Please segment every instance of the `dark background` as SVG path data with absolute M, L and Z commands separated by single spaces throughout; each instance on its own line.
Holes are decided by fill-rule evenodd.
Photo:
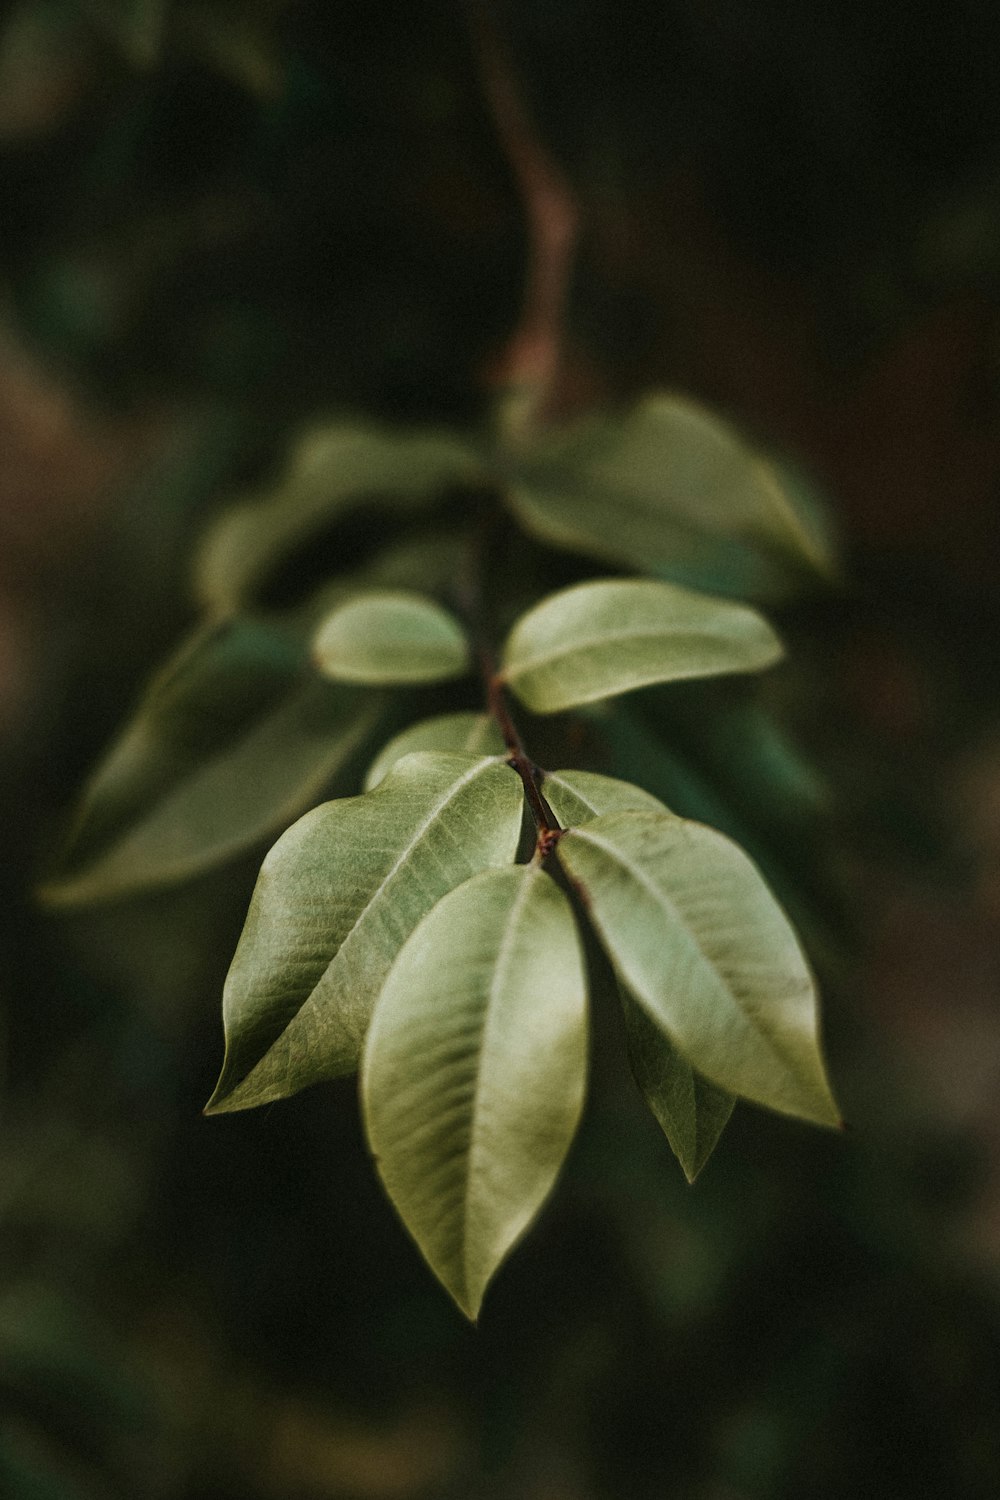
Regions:
M 1000 11 L 988 3 L 895 4 L 516 1 L 496 9 L 539 131 L 575 188 L 584 229 L 570 303 L 567 381 L 580 405 L 663 385 L 693 391 L 812 468 L 845 539 L 845 588 L 786 610 L 785 721 L 831 784 L 833 815 L 820 829 L 774 831 L 807 888 L 837 893 L 826 916 L 839 936 L 822 958 L 830 1065 L 852 1130 L 840 1139 L 743 1107 L 693 1191 L 627 1085 L 609 1066 L 555 1198 L 489 1294 L 479 1330 L 468 1329 L 424 1268 L 372 1179 L 349 1080 L 257 1113 L 202 1119 L 220 1056 L 219 992 L 254 878 L 255 859 L 178 892 L 72 920 L 38 912 L 30 892 L 87 770 L 128 710 L 145 675 L 193 618 L 186 559 L 210 512 L 265 469 L 300 423 L 345 405 L 405 421 L 474 419 L 520 303 L 527 251 L 522 207 L 483 102 L 463 10 L 455 4 L 204 3 L 26 0 L 0 8 L 0 1001 L 5 1075 L 0 1133 L 0 1492 L 25 1500 L 403 1500 L 836 1499 L 1000 1494 L 1000 1133 L 997 981 L 1000 926 L 1000 703 L 996 665 L 1000 448 Z

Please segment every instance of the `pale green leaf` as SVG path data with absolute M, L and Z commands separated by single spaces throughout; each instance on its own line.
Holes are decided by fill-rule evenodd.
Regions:
M 636 1081 L 690 1182 L 694 1181 L 711 1155 L 732 1113 L 735 1101 L 732 1095 L 708 1082 L 695 1071 L 642 1006 L 632 999 L 627 989 L 621 988 L 621 997 L 625 1019 L 629 1056 Z
M 465 633 L 456 618 L 433 600 L 416 593 L 400 591 L 367 592 L 338 605 L 319 626 L 312 645 L 313 660 L 322 674 L 333 680 L 383 685 L 437 682 L 464 674 L 469 668 L 469 650 Z
M 379 722 L 384 706 L 378 696 L 322 682 L 306 672 L 302 650 L 287 636 L 256 622 L 238 620 L 197 633 L 149 687 L 135 715 L 91 779 L 66 848 L 40 894 L 48 903 L 72 905 L 110 900 L 185 880 L 232 858 L 280 831 L 314 800 L 356 756 Z
M 569 827 L 607 813 L 629 810 L 667 811 L 661 801 L 635 784 L 596 773 L 572 770 L 545 773 L 542 789 L 545 798 L 562 827 Z
M 437 751 L 481 755 L 500 755 L 504 753 L 504 742 L 491 715 L 468 712 L 457 712 L 433 717 L 410 726 L 397 735 L 384 746 L 369 769 L 363 787 L 367 792 L 380 783 L 395 763 L 405 755 L 421 751 Z
M 765 620 L 749 607 L 653 580 L 612 580 L 581 583 L 549 596 L 518 620 L 508 636 L 502 659 L 502 678 L 528 707 L 538 713 L 551 713 L 599 700 L 654 683 L 763 669 L 781 657 L 781 644 Z
M 261 1104 L 354 1069 L 375 1000 L 397 952 L 420 919 L 443 895 L 480 870 L 513 862 L 521 826 L 523 799 L 520 778 L 497 758 L 420 753 L 400 759 L 374 791 L 316 807 L 283 835 L 264 861 L 224 991 L 225 1063 L 209 1110 L 231 1110 Z
M 232 612 L 254 596 L 264 578 L 312 535 L 362 503 L 375 500 L 392 505 L 404 514 L 425 506 L 450 487 L 483 482 L 482 466 L 474 449 L 453 435 L 431 429 L 407 431 L 359 421 L 345 421 L 313 430 L 301 437 L 285 476 L 270 489 L 224 513 L 205 536 L 196 561 L 195 580 L 198 598 L 217 611 Z
M 370 1146 L 386 1189 L 436 1275 L 470 1319 L 476 1317 L 487 1283 L 547 1198 L 573 1138 L 583 1106 L 587 1055 L 586 986 L 580 945 L 568 900 L 538 865 L 482 873 L 445 897 L 422 921 L 399 954 L 376 1005 L 362 1063 L 362 1095 Z
M 543 433 L 515 454 L 510 501 L 527 527 L 556 545 L 717 590 L 752 597 L 769 597 L 787 592 L 801 571 L 830 576 L 835 567 L 832 544 L 817 507 L 796 476 L 758 454 L 728 424 L 691 400 L 668 394 L 653 394 L 623 416 L 603 414 L 585 420 L 567 430 Z
M 664 813 L 624 812 L 605 816 L 565 833 L 558 843 L 558 856 L 585 904 L 621 980 L 694 1067 L 718 1087 L 783 1112 L 824 1123 L 838 1123 L 839 1116 L 827 1082 L 819 1044 L 817 1002 L 812 977 L 794 931 L 755 866 L 735 844 L 714 830 Z

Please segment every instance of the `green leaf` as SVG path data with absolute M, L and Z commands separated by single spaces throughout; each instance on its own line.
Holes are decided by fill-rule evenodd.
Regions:
M 547 1199 L 575 1133 L 584 1102 L 587 1054 L 586 983 L 579 941 L 568 900 L 538 865 L 480 874 L 448 895 L 423 919 L 399 954 L 376 1006 L 362 1065 L 362 1095 L 369 1142 L 385 1188 L 436 1275 L 469 1318 L 476 1318 L 487 1283 Z
M 286 832 L 265 859 L 222 997 L 227 1049 L 222 1073 L 208 1110 L 246 1108 L 291 1094 L 311 1083 L 354 1070 L 373 1005 L 396 954 L 421 917 L 448 891 L 482 869 L 512 863 L 517 848 L 523 805 L 521 782 L 514 772 L 494 758 L 417 753 L 400 760 L 374 791 L 317 807 Z
M 456 619 L 433 600 L 414 592 L 369 592 L 338 605 L 320 625 L 313 642 L 313 660 L 323 675 L 333 680 L 384 685 L 435 682 L 462 675 L 469 669 L 469 649 L 465 633 Z
M 516 622 L 507 640 L 502 659 L 502 677 L 520 699 L 536 713 L 550 713 L 592 702 L 654 683 L 763 669 L 781 657 L 781 644 L 765 620 L 750 608 L 665 583 L 646 580 L 601 580 L 572 586 L 546 598 Z
M 826 1079 L 819 1043 L 817 1004 L 812 978 L 794 931 L 754 865 L 736 845 L 713 830 L 664 813 L 624 812 L 604 816 L 564 834 L 557 845 L 559 858 L 583 900 L 621 981 L 695 1068 L 718 1087 L 783 1112 L 828 1124 L 838 1124 L 839 1116 Z
M 599 415 L 564 431 L 544 433 L 515 455 L 515 478 L 510 490 L 510 502 L 528 528 L 555 545 L 725 592 L 762 597 L 783 593 L 804 572 L 830 576 L 834 570 L 833 549 L 817 508 L 795 475 L 786 473 L 750 448 L 731 426 L 690 400 L 654 393 L 623 416 Z
M 667 811 L 662 802 L 641 788 L 631 783 L 595 773 L 572 770 L 546 773 L 542 789 L 546 800 L 562 826 L 567 827 L 589 821 L 602 814 L 628 810 Z
M 151 685 L 134 716 L 89 783 L 67 846 L 40 895 L 49 903 L 69 905 L 111 900 L 185 880 L 236 856 L 284 828 L 352 761 L 381 718 L 382 702 L 377 696 L 319 681 L 304 671 L 304 653 L 293 640 L 256 621 L 236 620 L 198 632 Z
M 405 755 L 421 751 L 437 751 L 481 755 L 502 755 L 505 749 L 503 739 L 491 715 L 468 712 L 457 712 L 433 717 L 410 726 L 397 735 L 384 746 L 369 769 L 363 787 L 368 792 L 381 782 L 393 765 Z
M 636 1081 L 690 1182 L 694 1181 L 711 1155 L 733 1111 L 735 1100 L 731 1094 L 712 1085 L 695 1071 L 643 1008 L 622 988 L 621 997 L 625 1018 L 629 1056 Z
M 483 469 L 474 449 L 451 434 L 432 430 L 400 431 L 374 424 L 347 421 L 310 431 L 299 442 L 286 476 L 272 489 L 225 512 L 205 536 L 196 562 L 195 581 L 198 597 L 216 612 L 231 613 L 253 598 L 267 575 L 314 533 L 367 501 L 390 502 L 403 513 L 424 507 L 451 486 L 483 483 Z

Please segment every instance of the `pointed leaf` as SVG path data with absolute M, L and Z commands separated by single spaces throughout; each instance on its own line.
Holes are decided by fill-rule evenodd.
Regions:
M 635 1078 L 689 1181 L 693 1182 L 711 1155 L 732 1113 L 735 1101 L 733 1096 L 711 1084 L 693 1069 L 643 1007 L 622 987 L 621 997 L 625 1019 L 629 1056 Z
M 366 775 L 364 788 L 367 792 L 380 783 L 395 763 L 405 755 L 419 751 L 438 751 L 479 755 L 503 755 L 505 746 L 491 715 L 468 712 L 458 712 L 433 717 L 410 726 L 392 739 L 382 748 Z
M 502 676 L 521 700 L 536 713 L 550 713 L 585 704 L 654 683 L 733 672 L 759 670 L 776 662 L 782 647 L 767 622 L 751 608 L 697 593 L 675 585 L 645 580 L 600 580 L 570 587 L 545 599 L 517 621 L 508 638 L 503 655 Z
M 810 971 L 791 926 L 754 865 L 739 848 L 714 830 L 662 813 L 624 812 L 605 816 L 565 833 L 557 845 L 559 858 L 584 901 L 621 980 L 696 1069 L 721 1088 L 777 1110 L 824 1123 L 836 1124 L 840 1118 L 829 1090 L 819 1046 L 817 1004 Z
M 456 619 L 436 602 L 419 594 L 401 591 L 364 593 L 337 606 L 322 622 L 313 641 L 313 658 L 322 675 L 334 680 L 374 684 L 430 683 L 462 675 L 469 668 L 469 651 L 465 633 Z
M 632 783 L 595 773 L 574 770 L 545 773 L 543 792 L 546 800 L 562 826 L 567 828 L 607 813 L 630 810 L 653 811 L 667 811 L 661 801 Z
M 286 832 L 265 859 L 223 994 L 226 1059 L 209 1111 L 249 1107 L 292 1094 L 308 1084 L 354 1070 L 373 1005 L 396 954 L 421 917 L 446 893 L 478 871 L 512 862 L 520 833 L 523 799 L 517 774 L 494 758 L 416 753 L 400 760 L 374 791 L 317 807 Z
M 722 592 L 751 597 L 770 597 L 788 592 L 805 571 L 830 576 L 834 570 L 833 549 L 818 509 L 798 478 L 755 452 L 729 425 L 693 401 L 662 393 L 648 396 L 624 416 L 599 415 L 563 432 L 547 432 L 516 454 L 511 503 L 528 528 L 557 545 Z
M 538 865 L 482 873 L 445 897 L 422 921 L 398 956 L 376 1006 L 362 1064 L 362 1096 L 370 1145 L 386 1189 L 436 1275 L 470 1318 L 476 1318 L 486 1284 L 547 1199 L 573 1138 L 583 1106 L 587 1059 L 586 984 L 579 941 L 568 900 Z
M 68 905 L 110 900 L 185 880 L 236 856 L 284 828 L 352 761 L 381 718 L 382 700 L 354 689 L 326 684 L 304 673 L 304 652 L 289 638 L 257 622 L 236 620 L 198 633 L 150 686 L 134 717 L 90 781 L 67 847 L 40 895 L 49 903 Z
M 253 598 L 266 576 L 314 533 L 362 503 L 377 499 L 405 511 L 425 505 L 451 486 L 483 482 L 482 466 L 474 449 L 451 434 L 432 430 L 402 431 L 358 421 L 345 421 L 307 433 L 300 441 L 285 477 L 267 492 L 224 513 L 204 538 L 196 564 L 196 587 L 199 598 L 214 609 L 228 613 Z

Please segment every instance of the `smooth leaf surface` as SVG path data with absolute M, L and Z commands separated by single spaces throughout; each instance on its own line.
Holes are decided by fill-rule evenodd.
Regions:
M 591 772 L 570 770 L 546 773 L 542 789 L 546 800 L 562 826 L 569 827 L 607 813 L 630 810 L 668 812 L 661 801 L 641 788 L 629 782 Z
M 735 1101 L 733 1096 L 711 1084 L 694 1070 L 643 1007 L 631 998 L 627 990 L 621 989 L 629 1056 L 634 1076 L 654 1116 L 660 1125 L 689 1182 L 693 1182 L 711 1155 L 732 1113 Z
M 227 1056 L 209 1110 L 235 1110 L 283 1097 L 317 1081 L 355 1069 L 372 1007 L 395 956 L 415 925 L 442 896 L 480 870 L 513 862 L 521 826 L 522 788 L 516 773 L 492 757 L 416 754 L 401 759 L 373 792 L 331 802 L 311 811 L 283 835 L 264 861 L 222 997 Z
M 313 430 L 301 438 L 285 476 L 273 488 L 225 512 L 205 536 L 196 561 L 195 580 L 198 597 L 215 611 L 232 612 L 253 598 L 264 578 L 310 536 L 363 502 L 374 500 L 391 504 L 405 513 L 428 504 L 449 487 L 484 481 L 481 461 L 473 448 L 454 435 L 429 429 L 409 431 L 358 421 L 345 421 Z
M 381 685 L 436 682 L 459 676 L 468 670 L 469 650 L 465 633 L 456 618 L 433 600 L 416 593 L 398 591 L 366 593 L 338 605 L 318 627 L 312 648 L 314 662 L 324 676 L 333 680 Z
M 366 791 L 373 789 L 385 776 L 395 763 L 405 755 L 421 751 L 438 751 L 479 755 L 503 755 L 505 746 L 492 716 L 467 712 L 457 712 L 433 717 L 410 726 L 397 735 L 384 746 L 368 770 L 364 785 Z
M 518 620 L 508 636 L 502 659 L 502 677 L 522 701 L 536 713 L 549 713 L 586 704 L 655 683 L 766 668 L 780 658 L 782 646 L 766 621 L 749 607 L 699 594 L 676 585 L 647 580 L 600 580 L 573 586 L 548 597 Z
M 377 1003 L 363 1058 L 362 1095 L 370 1146 L 386 1189 L 434 1272 L 469 1317 L 476 1318 L 487 1282 L 548 1197 L 575 1132 L 584 1101 L 587 1053 L 586 988 L 582 956 L 570 904 L 549 876 L 534 864 L 478 875 L 441 900 L 417 927 L 397 958 Z
M 692 1065 L 720 1088 L 780 1111 L 830 1125 L 840 1121 L 826 1078 L 819 1045 L 817 1003 L 811 974 L 794 932 L 754 864 L 731 840 L 701 825 L 659 813 L 625 812 L 603 816 L 564 834 L 557 845 L 560 861 L 580 894 L 620 979 Z
M 732 427 L 695 402 L 661 392 L 646 397 L 624 416 L 597 415 L 566 431 L 544 433 L 518 454 L 510 501 L 526 526 L 549 542 L 601 558 L 743 597 L 770 597 L 786 593 L 805 572 L 830 577 L 835 568 L 833 548 L 820 514 L 798 478 L 755 452 Z
M 198 633 L 152 683 L 133 718 L 90 781 L 66 849 L 40 894 L 49 903 L 70 905 L 110 900 L 185 880 L 236 856 L 284 828 L 353 760 L 380 720 L 383 706 L 379 696 L 322 682 L 307 672 L 303 651 L 291 639 L 258 622 L 237 620 Z

